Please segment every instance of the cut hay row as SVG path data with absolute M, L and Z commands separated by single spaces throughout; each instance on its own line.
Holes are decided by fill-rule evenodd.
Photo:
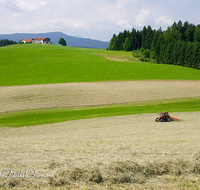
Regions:
M 198 189 L 198 184 L 194 184 L 199 181 L 194 179 L 200 174 L 200 161 L 195 160 L 186 160 L 180 159 L 176 160 L 172 160 L 158 161 L 145 163 L 145 165 L 140 164 L 130 161 L 113 162 L 108 165 L 104 165 L 101 163 L 94 165 L 90 165 L 84 168 L 79 168 L 63 169 L 58 172 L 55 176 L 47 178 L 46 180 L 36 179 L 35 178 L 31 179 L 17 177 L 9 178 L 3 177 L 4 182 L 0 182 L 0 188 L 5 188 L 28 187 L 30 190 L 32 186 L 35 190 L 35 188 L 53 188 L 63 187 L 67 188 L 74 189 L 82 187 L 89 187 L 89 189 L 96 189 L 95 188 L 99 189 L 110 186 L 109 190 L 110 189 L 116 189 L 113 187 L 117 186 L 126 189 L 134 188 L 139 189 L 143 189 L 151 186 L 147 183 L 154 178 L 160 178 L 158 177 L 168 178 L 165 176 L 174 176 L 171 178 L 180 178 L 180 176 L 186 177 L 184 176 L 190 175 L 191 182 L 193 183 L 192 187 Z M 164 184 L 160 184 L 160 189 L 164 189 Z M 33 171 L 31 175 L 35 175 Z M 53 166 L 56 167 L 56 164 Z M 9 176 L 9 172 L 7 175 Z M 21 176 L 25 174 L 23 173 Z M 27 174 L 28 177 L 28 171 Z M 170 187 L 167 188 L 170 189 Z
M 23 86 L 5 87 L 0 87 L 0 112 L 7 112 L 20 110 L 39 109 L 51 108 L 66 107 L 95 106 L 100 105 L 105 105 L 126 103 L 142 101 L 148 101 L 163 100 L 180 98 L 193 97 L 200 97 L 200 81 L 157 81 L 151 80 L 149 81 L 132 81 L 110 82 L 75 83 L 60 84 L 38 85 Z

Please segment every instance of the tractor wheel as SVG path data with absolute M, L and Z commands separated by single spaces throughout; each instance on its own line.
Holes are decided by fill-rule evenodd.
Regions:
M 167 117 L 166 120 L 168 122 L 170 122 L 171 121 L 170 117 Z
M 159 122 L 159 118 L 156 118 L 155 121 L 158 122 Z
M 162 122 L 164 122 L 164 119 L 162 118 L 159 120 Z

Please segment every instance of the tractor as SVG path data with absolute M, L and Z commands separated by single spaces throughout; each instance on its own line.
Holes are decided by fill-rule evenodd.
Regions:
M 172 117 L 171 118 L 171 114 L 170 116 L 168 112 L 162 112 L 158 115 L 161 115 L 155 119 L 156 122 L 160 122 L 158 121 L 164 122 L 168 122 L 176 120 Z

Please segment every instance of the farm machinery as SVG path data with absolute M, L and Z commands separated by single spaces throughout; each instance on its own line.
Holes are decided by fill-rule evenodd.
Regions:
M 179 117 L 174 118 L 170 116 L 172 115 L 168 115 L 170 114 L 167 112 L 162 112 L 158 115 L 161 115 L 154 120 L 157 122 L 161 121 L 159 122 L 165 122 L 176 121 L 181 120 L 177 118 Z

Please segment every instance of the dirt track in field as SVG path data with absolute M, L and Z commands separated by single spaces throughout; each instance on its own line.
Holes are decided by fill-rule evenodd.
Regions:
M 189 97 L 200 97 L 200 81 L 122 81 L 120 82 L 103 82 L 81 83 L 54 84 L 42 85 L 21 86 L 7 87 L 0 87 L 0 112 L 4 112 L 20 110 L 35 109 L 45 108 L 64 107 L 84 106 L 99 105 L 103 105 L 121 103 L 156 100 L 169 99 Z

